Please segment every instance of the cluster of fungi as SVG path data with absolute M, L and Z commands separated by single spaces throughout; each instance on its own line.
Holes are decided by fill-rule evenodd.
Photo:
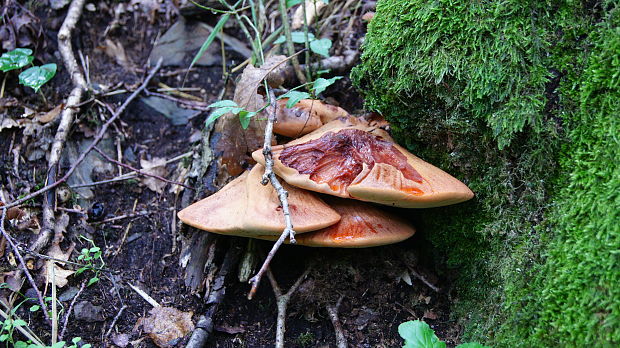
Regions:
M 313 100 L 302 100 L 290 109 L 285 108 L 286 100 L 279 100 L 276 112 L 277 120 L 274 126 L 275 133 L 289 137 L 302 136 L 283 145 L 272 146 L 273 170 L 284 181 L 283 185 L 288 193 L 289 206 L 298 246 L 359 248 L 396 243 L 411 237 L 416 229 L 406 220 L 390 212 L 382 210 L 377 204 L 406 208 L 422 208 L 442 206 L 462 202 L 472 198 L 474 193 L 464 184 L 447 173 L 415 156 L 397 144 L 384 129 L 387 125 L 386 121 L 353 117 L 341 108 Z M 266 159 L 260 148 L 251 155 L 257 163 L 251 170 L 242 174 L 216 193 L 180 211 L 177 215 L 184 223 L 209 232 L 271 240 L 277 240 L 286 226 L 281 205 L 275 188 L 260 184 Z

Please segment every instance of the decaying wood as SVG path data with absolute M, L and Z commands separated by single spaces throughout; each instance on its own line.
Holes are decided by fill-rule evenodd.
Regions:
M 199 319 L 185 348 L 194 348 L 205 347 L 208 339 L 213 330 L 214 325 L 213 321 L 213 317 L 219 305 L 223 300 L 225 295 L 226 285 L 225 285 L 227 276 L 231 273 L 239 260 L 240 250 L 234 241 L 227 251 L 217 276 L 213 283 L 213 286 L 207 300 L 207 304 L 211 305 L 203 315 Z

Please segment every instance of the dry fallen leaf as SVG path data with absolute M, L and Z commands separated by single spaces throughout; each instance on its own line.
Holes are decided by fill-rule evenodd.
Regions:
M 427 318 L 433 320 L 439 319 L 438 318 L 438 316 L 434 311 L 430 310 L 426 310 L 423 315 L 423 318 Z
M 44 124 L 48 123 L 52 121 L 60 114 L 64 107 L 64 103 L 61 103 L 51 110 L 47 112 L 43 113 L 40 114 L 36 116 L 35 120 L 42 124 Z
M 118 41 L 114 41 L 110 39 L 106 39 L 104 46 L 99 47 L 105 54 L 111 58 L 115 59 L 116 63 L 124 68 L 129 71 L 133 71 L 134 65 L 132 61 L 128 57 L 122 44 Z
M 216 147 L 216 152 L 221 152 L 222 164 L 230 175 L 235 176 L 243 172 L 244 164 L 248 162 L 253 163 L 249 154 L 263 145 L 265 121 L 254 117 L 246 130 L 241 127 L 238 116 L 229 113 L 220 118 L 216 124 L 215 131 L 221 135 Z M 267 59 L 265 63 L 259 68 L 249 65 L 244 70 L 236 87 L 233 100 L 241 107 L 248 111 L 257 111 L 265 105 L 266 101 L 258 92 L 263 80 L 267 79 L 270 86 L 278 86 L 284 82 L 283 74 L 286 67 L 286 56 L 274 56 Z
M 69 258 L 75 247 L 75 243 L 72 243 L 66 251 L 63 251 L 60 246 L 60 242 L 62 241 L 62 237 L 69 223 L 69 216 L 65 213 L 58 218 L 54 227 L 54 238 L 52 242 L 52 246 L 47 250 L 47 255 L 58 260 L 64 261 L 68 261 Z M 68 282 L 67 278 L 76 272 L 72 270 L 66 270 L 55 264 L 54 260 L 45 261 L 44 270 L 48 284 L 52 282 L 52 266 L 53 268 L 54 280 L 57 287 L 64 287 Z
M 323 8 L 328 5 L 324 1 L 318 0 L 306 0 L 302 6 L 297 7 L 292 19 L 292 23 L 291 25 L 292 29 L 297 29 L 301 28 L 304 24 L 304 5 L 306 8 L 306 23 L 309 27 L 314 21 L 314 20 Z
M 171 307 L 154 307 L 149 313 L 148 317 L 140 318 L 136 324 L 136 328 L 142 326 L 144 332 L 148 333 L 150 337 L 157 346 L 162 347 L 172 347 L 176 345 L 179 340 L 194 329 L 194 325 L 191 319 L 193 312 L 183 312 Z
M 166 162 L 165 158 L 154 157 L 151 161 L 142 159 L 140 161 L 141 171 L 149 174 L 164 177 L 168 174 L 165 166 Z M 162 193 L 165 186 L 166 182 L 157 179 L 149 176 L 146 176 L 141 179 L 141 182 L 151 190 L 158 193 Z

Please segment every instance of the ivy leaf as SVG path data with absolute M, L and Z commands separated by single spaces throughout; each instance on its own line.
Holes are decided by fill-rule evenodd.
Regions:
M 237 104 L 231 101 L 228 101 L 234 103 L 235 106 L 226 106 L 220 107 L 212 112 L 208 118 L 205 123 L 205 127 L 209 125 L 215 121 L 220 117 L 227 113 L 238 114 L 244 109 L 242 108 L 237 106 Z
M 336 76 L 329 79 L 322 78 L 318 78 L 314 83 L 313 88 L 315 94 L 318 95 L 321 93 L 328 87 L 334 83 L 338 80 L 342 78 L 342 76 Z
M 303 2 L 303 0 L 286 0 L 286 8 L 288 9 Z
M 302 31 L 296 31 L 291 33 L 291 35 L 293 43 L 305 43 L 305 33 Z M 275 42 L 274 40 L 274 44 L 280 44 L 286 42 L 286 37 L 282 34 Z M 312 33 L 308 33 L 308 40 L 310 43 L 311 48 L 312 46 L 313 41 L 314 43 L 315 37 Z M 330 48 L 331 46 L 331 40 L 330 42 Z
M 208 107 L 211 108 L 230 107 L 234 107 L 238 106 L 237 103 L 231 100 L 223 100 L 216 102 L 209 105 Z
M 309 93 L 292 90 L 280 96 L 278 99 L 288 98 L 288 100 L 286 106 L 287 108 L 291 108 L 301 100 L 310 98 L 311 95 Z
M 3 53 L 0 57 L 0 70 L 5 72 L 21 68 L 29 64 L 33 61 L 32 50 L 24 48 L 17 48 L 11 51 Z
M 315 53 L 326 57 L 329 57 L 329 51 L 332 45 L 332 41 L 326 38 L 323 38 L 323 39 L 311 41 L 310 44 L 310 50 Z
M 39 91 L 40 87 L 49 81 L 56 73 L 57 65 L 53 63 L 40 66 L 35 66 L 28 69 L 19 74 L 19 83 L 26 86 L 33 88 L 37 92 Z
M 398 330 L 399 334 L 405 341 L 403 348 L 445 348 L 446 346 L 445 342 L 440 341 L 428 324 L 419 320 L 409 321 L 399 324 Z
M 241 125 L 243 129 L 247 129 L 249 125 L 251 118 L 257 114 L 257 112 L 251 112 L 244 110 L 243 110 L 239 113 L 239 117 Z

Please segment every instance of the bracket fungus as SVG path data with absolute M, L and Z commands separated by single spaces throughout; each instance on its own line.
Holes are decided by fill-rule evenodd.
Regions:
M 341 117 L 350 117 L 350 115 L 342 108 L 324 103 L 318 100 L 306 99 L 301 100 L 295 104 L 292 108 L 287 108 L 286 105 L 288 98 L 278 100 L 278 105 L 276 115 L 276 122 L 274 125 L 274 133 L 289 137 L 295 137 L 307 134 L 319 128 L 329 122 Z M 267 113 L 273 112 L 273 108 L 267 107 Z
M 473 197 L 473 192 L 464 184 L 447 173 L 415 156 L 394 142 L 388 133 L 365 122 L 349 118 L 341 118 L 328 123 L 317 130 L 287 144 L 273 147 L 274 171 L 289 184 L 309 190 L 345 198 L 349 198 L 406 208 L 424 208 L 441 206 L 463 202 Z M 258 162 L 264 165 L 264 157 L 260 151 L 255 151 L 252 157 Z
M 285 228 L 285 224 L 277 194 L 272 186 L 263 186 L 260 182 L 264 167 L 258 163 L 250 172 L 245 172 L 214 194 L 181 210 L 178 214 L 179 220 L 191 226 L 214 233 L 243 236 L 270 235 L 280 235 Z M 315 193 L 299 189 L 283 183 L 284 188 L 289 192 L 289 205 L 296 232 L 301 233 L 317 230 L 337 223 L 340 219 L 340 215 L 321 200 Z
M 341 219 L 338 223 L 320 230 L 296 236 L 296 245 L 320 247 L 360 248 L 378 246 L 397 243 L 413 236 L 416 230 L 408 222 L 396 215 L 382 210 L 368 203 L 338 198 L 330 198 L 325 201 L 337 212 L 341 215 Z M 260 236 L 261 239 L 275 240 L 274 236 Z

